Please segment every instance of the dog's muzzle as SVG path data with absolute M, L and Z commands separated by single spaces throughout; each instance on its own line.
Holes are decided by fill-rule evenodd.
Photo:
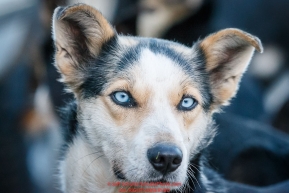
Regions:
M 149 161 L 154 168 L 156 170 L 160 172 L 164 175 L 165 175 L 176 170 L 181 164 L 183 155 L 181 150 L 177 147 L 171 144 L 162 143 L 154 146 L 147 151 L 147 156 Z

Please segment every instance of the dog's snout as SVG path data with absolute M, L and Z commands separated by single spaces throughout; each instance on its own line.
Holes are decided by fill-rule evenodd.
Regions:
M 164 174 L 175 171 L 181 164 L 183 155 L 181 150 L 177 147 L 173 145 L 169 144 L 159 144 L 147 150 L 147 156 L 150 162 L 154 168 L 155 169 L 163 174 Z

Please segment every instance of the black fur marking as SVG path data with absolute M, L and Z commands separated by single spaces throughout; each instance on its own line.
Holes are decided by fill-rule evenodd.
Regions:
M 185 70 L 191 69 L 192 63 L 189 63 L 191 59 L 187 58 L 180 53 L 179 53 L 168 47 L 169 44 L 171 44 L 166 42 L 168 41 L 158 41 L 155 39 L 151 39 L 149 42 L 149 48 L 152 52 L 156 54 L 160 54 L 165 56 L 169 58 L 174 61 L 180 65 L 184 67 Z
M 203 95 L 206 100 L 206 101 L 203 106 L 205 110 L 209 110 L 210 105 L 213 103 L 213 96 L 211 91 L 210 76 L 208 72 L 207 73 L 206 64 L 206 59 L 204 51 L 202 50 L 200 46 L 200 42 L 196 42 L 198 43 L 195 43 L 195 48 L 197 49 L 198 55 L 198 62 L 199 60 L 201 64 L 198 66 L 200 71 L 201 73 L 202 71 L 204 93 L 201 93 L 206 95 Z
M 85 98 L 95 97 L 98 96 L 103 89 L 103 86 L 107 83 L 110 78 L 109 76 L 112 72 L 114 67 L 108 64 L 112 61 L 109 61 L 109 57 L 113 50 L 118 49 L 117 37 L 115 35 L 114 37 L 104 44 L 98 57 L 97 58 L 90 61 L 85 70 L 86 77 L 84 83 L 81 85 L 82 95 Z
M 65 142 L 63 147 L 62 148 L 62 153 L 64 154 L 69 145 L 73 140 L 76 135 L 77 135 L 78 131 L 78 127 L 79 127 L 77 119 L 77 105 L 75 101 L 68 103 L 65 108 L 62 109 L 60 113 L 61 121 L 61 125 L 63 134 L 64 142 Z
M 137 44 L 139 45 L 130 48 L 126 51 L 125 52 L 120 60 L 117 65 L 117 71 L 122 71 L 129 67 L 130 66 L 136 63 L 139 59 L 142 48 L 142 46 L 141 44 Z

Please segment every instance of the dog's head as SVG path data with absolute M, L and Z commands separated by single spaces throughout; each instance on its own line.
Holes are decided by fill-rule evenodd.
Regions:
M 74 94 L 78 103 L 78 121 L 92 147 L 102 151 L 116 177 L 130 181 L 160 181 L 175 182 L 183 184 L 186 180 L 189 162 L 202 148 L 206 147 L 208 140 L 213 132 L 211 117 L 213 113 L 228 102 L 235 94 L 241 77 L 248 65 L 255 49 L 262 52 L 262 47 L 259 39 L 238 29 L 227 29 L 211 35 L 203 40 L 198 42 L 192 47 L 188 47 L 172 42 L 156 39 L 131 37 L 118 35 L 104 17 L 95 9 L 86 5 L 80 4 L 75 6 L 55 9 L 53 21 L 53 36 L 56 48 L 55 63 L 62 76 L 62 80 Z

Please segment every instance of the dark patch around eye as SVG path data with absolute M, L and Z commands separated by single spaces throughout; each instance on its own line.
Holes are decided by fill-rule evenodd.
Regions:
M 96 97 L 100 94 L 103 89 L 104 85 L 113 77 L 113 73 L 114 67 L 109 64 L 111 55 L 109 54 L 111 53 L 119 47 L 116 36 L 114 36 L 104 44 L 98 57 L 87 62 L 86 67 L 87 68 L 83 69 L 83 73 L 86 77 L 84 82 L 81 86 L 82 94 L 83 98 L 87 98 Z

